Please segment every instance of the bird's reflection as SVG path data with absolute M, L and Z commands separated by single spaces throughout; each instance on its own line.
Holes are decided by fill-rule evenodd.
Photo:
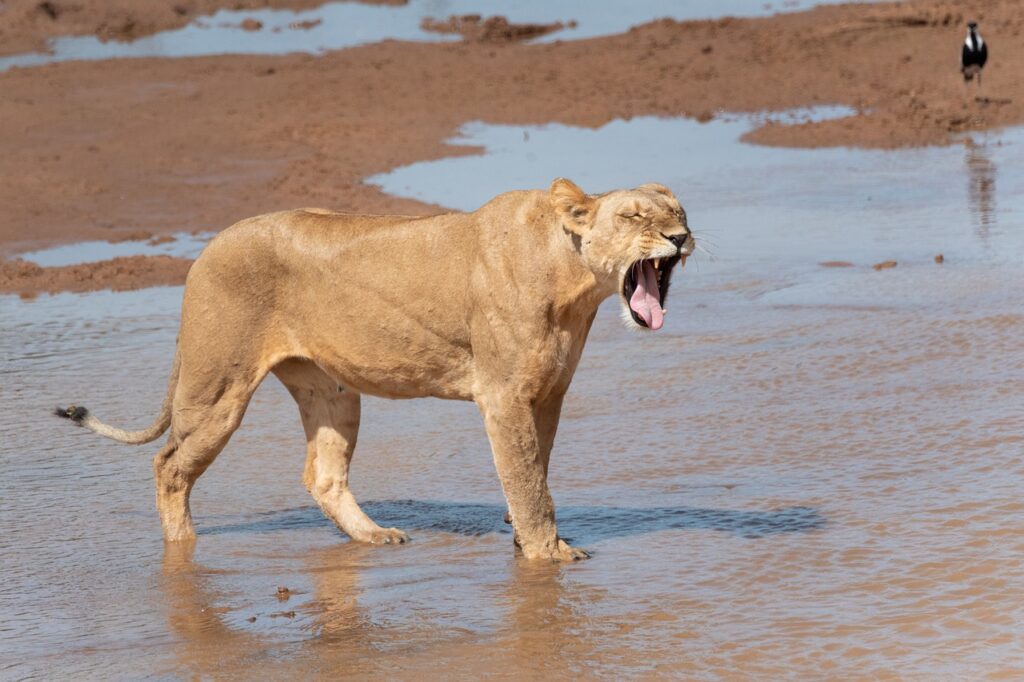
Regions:
M 989 156 L 987 147 L 969 140 L 965 145 L 966 152 L 965 159 L 968 182 L 968 202 L 977 235 L 982 241 L 987 241 L 991 229 L 996 223 L 996 206 L 995 197 L 997 168 Z

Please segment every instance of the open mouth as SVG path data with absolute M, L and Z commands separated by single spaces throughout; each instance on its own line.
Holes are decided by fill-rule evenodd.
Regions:
M 633 320 L 642 327 L 658 330 L 662 327 L 664 318 L 664 305 L 668 290 L 673 269 L 680 260 L 680 255 L 666 258 L 656 258 L 639 260 L 632 264 L 624 277 L 622 293 L 627 302 Z

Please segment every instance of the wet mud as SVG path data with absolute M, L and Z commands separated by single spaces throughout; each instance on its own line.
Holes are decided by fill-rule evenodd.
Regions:
M 559 31 L 566 27 L 573 28 L 576 22 L 565 24 L 558 22 L 547 24 L 523 24 L 511 23 L 506 17 L 498 15 L 485 18 L 478 14 L 449 16 L 445 21 L 427 18 L 420 23 L 424 30 L 445 34 L 458 34 L 468 41 L 484 43 L 504 43 L 529 40 Z
M 162 255 L 145 257 L 141 255 L 115 258 L 98 262 L 46 267 L 20 259 L 0 261 L 0 291 L 16 293 L 24 298 L 33 298 L 41 293 L 78 292 L 105 290 L 121 291 L 153 286 L 180 284 L 184 281 L 193 260 Z

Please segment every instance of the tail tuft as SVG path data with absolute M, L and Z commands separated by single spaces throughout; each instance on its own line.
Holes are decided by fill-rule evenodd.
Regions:
M 128 431 L 114 427 L 99 420 L 84 407 L 72 405 L 66 408 L 60 407 L 55 408 L 54 413 L 58 417 L 69 420 L 78 426 L 85 428 L 93 432 L 116 441 L 127 444 L 142 444 L 151 442 L 161 436 L 170 427 L 172 414 L 173 400 L 180 370 L 180 353 L 176 352 L 167 391 L 159 414 L 154 422 L 146 429 L 138 431 Z
M 69 419 L 80 426 L 89 413 L 86 407 L 72 405 L 66 408 L 57 407 L 54 412 L 55 415 L 59 417 Z

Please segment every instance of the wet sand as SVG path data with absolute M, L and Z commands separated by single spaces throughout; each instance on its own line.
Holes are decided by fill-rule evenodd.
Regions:
M 33 299 L 41 293 L 80 292 L 103 290 L 123 291 L 153 286 L 170 285 L 183 283 L 193 260 L 166 256 L 130 256 L 95 262 L 70 265 L 45 267 L 20 259 L 6 264 L 0 270 L 0 290 L 14 291 L 24 299 Z
M 845 5 L 766 18 L 652 23 L 618 36 L 578 41 L 510 45 L 381 43 L 324 55 L 248 56 L 72 62 L 0 73 L 0 114 L 9 133 L 0 138 L 0 249 L 7 255 L 53 243 L 106 238 L 128 231 L 171 232 L 220 229 L 254 213 L 315 204 L 347 211 L 414 213 L 438 211 L 441 207 L 392 197 L 364 184 L 364 178 L 405 164 L 474 151 L 443 144 L 466 121 L 525 124 L 555 121 L 589 127 L 642 115 L 716 117 L 722 111 L 754 111 L 820 104 L 845 104 L 861 113 L 840 120 L 798 125 L 772 124 L 751 132 L 750 141 L 810 147 L 840 145 L 880 148 L 949 143 L 965 131 L 986 129 L 1024 121 L 1024 98 L 1018 96 L 1024 51 L 1016 37 L 1022 24 L 1015 2 L 971 3 L 918 1 L 897 5 Z M 991 45 L 1000 46 L 980 91 L 965 89 L 954 62 L 967 15 L 980 17 Z M 4 263 L 3 289 L 14 292 L 37 289 Z

